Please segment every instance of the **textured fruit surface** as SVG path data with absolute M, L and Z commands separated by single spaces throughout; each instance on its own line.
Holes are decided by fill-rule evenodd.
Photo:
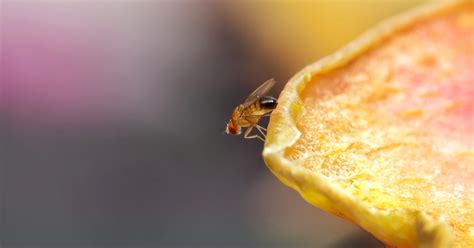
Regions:
M 431 247 L 474 247 L 474 5 L 469 1 L 425 6 L 381 24 L 334 55 L 307 67 L 288 82 L 280 96 L 280 104 L 271 117 L 263 156 L 270 170 L 286 184 L 300 192 L 304 198 L 313 204 L 359 225 L 389 246 L 404 247 L 426 246 Z

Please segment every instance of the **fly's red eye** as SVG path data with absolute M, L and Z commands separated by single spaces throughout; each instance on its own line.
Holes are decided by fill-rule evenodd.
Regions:
M 229 133 L 233 134 L 234 136 L 236 133 L 236 129 L 232 126 L 229 125 L 228 128 Z

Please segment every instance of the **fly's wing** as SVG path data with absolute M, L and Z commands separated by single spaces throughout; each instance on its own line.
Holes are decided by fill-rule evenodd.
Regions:
M 275 84 L 276 83 L 274 79 L 273 78 L 266 81 L 254 91 L 247 97 L 243 104 L 244 108 L 245 108 L 249 106 L 255 102 L 261 96 L 262 96 L 268 92 Z

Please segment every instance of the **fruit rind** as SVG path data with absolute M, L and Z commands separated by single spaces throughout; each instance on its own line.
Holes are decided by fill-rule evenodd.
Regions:
M 441 217 L 431 216 L 427 212 L 406 209 L 394 210 L 379 209 L 361 201 L 356 197 L 330 181 L 322 175 L 309 172 L 305 167 L 295 166 L 294 162 L 284 158 L 285 150 L 296 142 L 300 138 L 301 133 L 296 125 L 296 121 L 304 112 L 302 100 L 299 94 L 308 82 L 317 75 L 324 74 L 344 65 L 355 59 L 359 55 L 376 46 L 399 31 L 413 24 L 469 2 L 470 1 L 450 1 L 433 3 L 419 7 L 407 13 L 388 19 L 346 46 L 334 54 L 306 67 L 292 78 L 286 85 L 279 99 L 280 104 L 271 117 L 269 125 L 267 138 L 263 152 L 264 160 L 268 167 L 283 183 L 299 192 L 303 198 L 315 206 L 358 224 L 389 246 L 406 247 L 450 247 L 453 242 L 453 234 L 449 226 Z

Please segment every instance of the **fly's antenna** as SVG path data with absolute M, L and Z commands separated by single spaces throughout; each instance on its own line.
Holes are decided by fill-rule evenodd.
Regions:
M 226 130 L 224 130 L 223 129 L 222 134 L 226 134 Z M 224 121 L 224 122 L 227 128 L 228 123 Z

